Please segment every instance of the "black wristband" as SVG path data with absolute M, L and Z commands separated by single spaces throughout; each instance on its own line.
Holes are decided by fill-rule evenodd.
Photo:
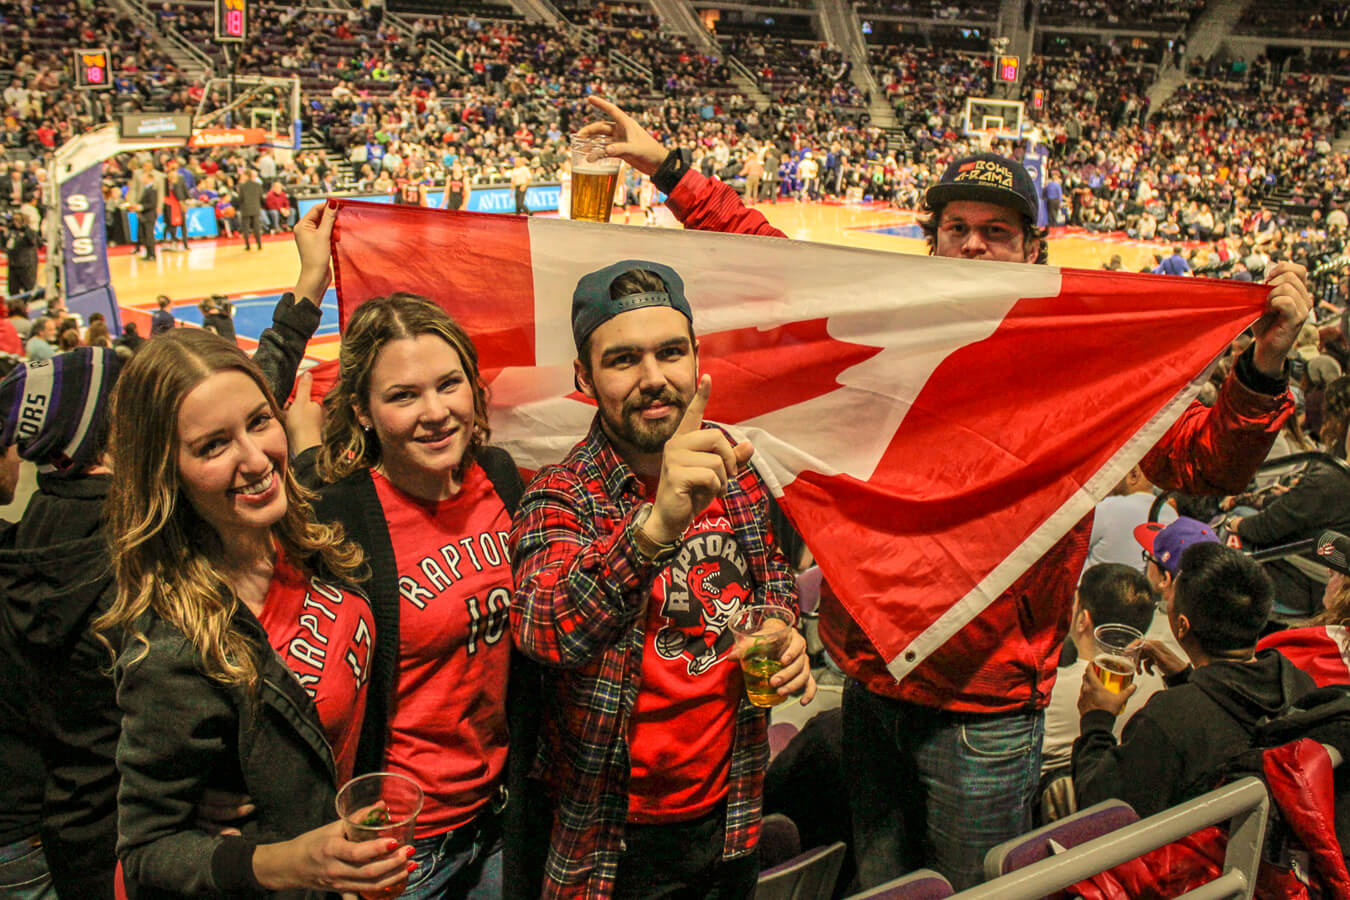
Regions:
M 652 175 L 652 182 L 657 189 L 668 195 L 673 191 L 690 167 L 691 155 L 687 149 L 677 148 L 670 151 L 666 158 Z
M 1288 389 L 1290 364 L 1287 358 L 1284 362 L 1281 376 L 1272 378 L 1258 370 L 1254 362 L 1255 345 L 1251 344 L 1238 358 L 1234 367 L 1237 378 L 1244 386 L 1257 393 L 1275 396 L 1281 395 Z

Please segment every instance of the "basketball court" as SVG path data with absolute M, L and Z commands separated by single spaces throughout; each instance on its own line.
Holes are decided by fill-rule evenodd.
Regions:
M 201 322 L 197 301 L 215 293 L 228 295 L 234 303 L 236 329 L 243 345 L 250 346 L 270 321 L 271 311 L 278 297 L 292 286 L 298 273 L 298 258 L 289 234 L 265 237 L 263 251 L 245 251 L 241 237 L 192 241 L 189 252 L 168 252 L 162 244 L 155 260 L 147 262 L 134 256 L 129 247 L 113 248 L 109 254 L 110 274 L 125 321 L 140 321 L 142 334 L 148 334 L 149 318 L 161 293 L 174 300 L 173 312 L 181 322 Z M 914 213 L 873 204 L 798 203 L 789 201 L 757 206 L 769 221 L 792 238 L 890 252 L 921 254 L 927 253 Z M 1136 270 L 1153 261 L 1152 252 L 1163 246 L 1063 228 L 1052 230 L 1049 259 L 1052 265 L 1096 269 L 1119 253 L 1127 269 Z M 314 360 L 336 357 L 338 339 L 336 299 L 331 289 L 324 303 L 324 321 L 309 348 Z M 667 210 L 658 209 L 658 222 L 664 227 L 678 227 Z M 621 229 L 646 226 L 616 224 L 616 254 L 622 254 Z M 641 223 L 642 215 L 635 210 L 631 221 Z

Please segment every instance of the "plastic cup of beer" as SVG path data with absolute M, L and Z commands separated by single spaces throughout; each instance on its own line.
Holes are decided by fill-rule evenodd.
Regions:
M 395 773 L 377 772 L 356 777 L 342 786 L 337 795 L 337 811 L 343 823 L 345 837 L 351 842 L 362 842 L 380 838 L 393 838 L 404 846 L 412 843 L 417 818 L 423 805 L 423 792 L 417 783 L 406 777 Z M 407 884 L 407 877 L 398 883 L 377 891 L 360 893 L 364 900 L 391 900 L 402 894 Z
M 768 708 L 783 702 L 786 697 L 777 693 L 777 688 L 769 680 L 784 667 L 780 660 L 788 648 L 791 634 L 796 624 L 796 617 L 792 610 L 772 605 L 751 605 L 742 607 L 731 619 L 730 627 L 735 639 L 748 698 L 753 705 Z
M 1094 631 L 1096 649 L 1091 664 L 1099 679 L 1108 690 L 1114 693 L 1121 693 L 1132 683 L 1139 659 L 1140 648 L 1143 636 L 1140 631 L 1130 626 L 1119 624 L 1108 624 L 1097 627 Z
M 575 135 L 571 137 L 571 162 L 572 170 L 571 193 L 571 218 L 575 220 L 606 223 L 610 220 L 621 163 L 618 158 L 604 156 L 608 141 L 603 138 L 586 138 Z

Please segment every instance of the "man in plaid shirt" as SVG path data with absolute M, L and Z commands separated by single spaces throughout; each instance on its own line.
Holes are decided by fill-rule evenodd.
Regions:
M 577 284 L 572 309 L 578 387 L 599 406 L 590 433 L 561 463 L 541 470 L 523 497 L 511 538 L 516 587 L 510 615 L 513 637 L 523 651 L 547 665 L 546 711 L 536 769 L 554 803 L 544 897 L 744 897 L 754 891 L 763 779 L 767 756 L 767 712 L 747 702 L 727 623 L 738 607 L 759 602 L 796 609 L 794 578 L 768 529 L 766 488 L 747 464 L 754 448 L 702 420 L 712 381 L 698 376 L 697 344 L 682 281 L 674 271 L 658 263 L 628 260 L 587 275 Z M 815 693 L 802 637 L 795 630 L 774 683 L 780 696 L 802 693 L 805 704 Z

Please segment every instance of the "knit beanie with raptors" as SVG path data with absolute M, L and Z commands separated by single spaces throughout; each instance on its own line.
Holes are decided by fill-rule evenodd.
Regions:
M 103 445 L 111 393 L 122 365 L 122 358 L 110 348 L 81 347 L 46 360 L 19 364 L 0 384 L 0 450 L 16 444 L 20 458 L 36 463 L 40 474 L 58 477 L 75 477 L 96 462 Z

